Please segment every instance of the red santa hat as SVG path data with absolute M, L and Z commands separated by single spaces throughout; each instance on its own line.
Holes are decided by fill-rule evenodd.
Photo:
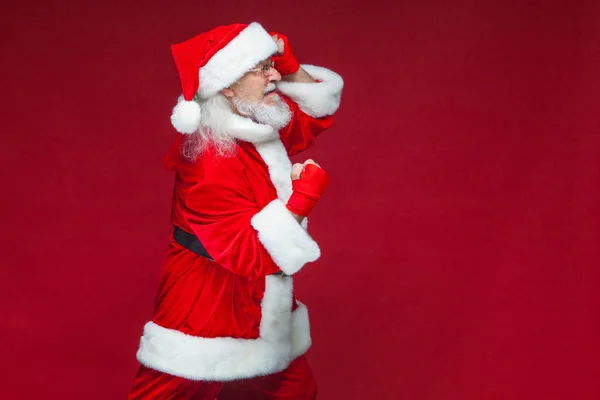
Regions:
M 200 107 L 195 97 L 199 100 L 203 100 L 215 95 L 222 89 L 228 87 L 239 79 L 249 70 L 253 68 L 261 61 L 277 52 L 277 46 L 270 35 L 259 23 L 253 22 L 248 25 L 244 24 L 235 24 L 217 27 L 207 32 L 202 33 L 185 41 L 171 46 L 172 52 L 181 82 L 183 94 L 178 103 L 174 108 L 171 117 L 171 122 L 178 132 L 188 134 L 195 132 L 199 127 L 201 118 Z

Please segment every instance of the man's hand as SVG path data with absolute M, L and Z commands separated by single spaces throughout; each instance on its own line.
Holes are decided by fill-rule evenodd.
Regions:
M 272 57 L 275 64 L 275 68 L 282 76 L 282 81 L 291 82 L 314 83 L 316 82 L 314 78 L 307 73 L 300 65 L 293 52 L 289 44 L 288 38 L 283 34 L 275 32 L 270 33 L 278 48 L 278 54 Z
M 278 54 L 272 57 L 275 64 L 275 69 L 283 76 L 290 75 L 296 73 L 300 67 L 300 65 L 291 48 L 288 40 L 286 36 L 280 33 L 274 32 L 270 32 L 271 35 L 278 47 Z
M 325 171 L 317 164 L 313 160 L 309 159 L 303 164 L 294 164 L 292 168 L 291 175 L 293 192 L 286 206 L 289 210 L 299 222 L 310 213 L 324 192 L 329 183 L 329 177 Z
M 296 163 L 292 166 L 291 177 L 292 181 L 299 179 L 306 166 L 306 165 L 311 164 L 315 165 L 320 168 L 320 165 L 315 162 L 311 159 L 307 159 L 304 163 Z
M 284 54 L 285 48 L 285 44 L 283 40 L 284 39 L 279 38 L 279 34 L 273 34 L 272 37 L 278 48 L 278 55 L 281 56 Z

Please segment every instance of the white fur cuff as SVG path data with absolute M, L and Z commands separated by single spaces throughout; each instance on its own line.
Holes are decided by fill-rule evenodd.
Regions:
M 285 274 L 291 275 L 297 272 L 308 262 L 312 262 L 316 260 L 320 257 L 320 249 L 317 244 L 291 214 L 280 199 L 275 199 L 253 217 L 251 221 L 252 226 L 258 231 L 259 239 L 274 261 Z
M 323 117 L 329 115 L 333 115 L 339 107 L 341 100 L 341 95 L 344 83 L 340 75 L 326 68 L 312 65 L 300 65 L 304 70 L 316 80 L 321 82 L 315 83 L 279 82 L 277 85 L 280 92 L 296 102 L 302 111 L 315 118 Z

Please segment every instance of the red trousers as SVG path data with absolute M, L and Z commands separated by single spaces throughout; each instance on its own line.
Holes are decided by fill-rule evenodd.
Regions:
M 156 371 L 143 366 L 139 368 L 128 397 L 129 400 L 235 400 L 241 399 L 250 400 L 273 400 L 277 399 L 312 400 L 316 399 L 317 393 L 317 386 L 311 370 L 305 357 L 301 356 L 292 362 L 287 369 L 279 373 L 266 376 L 231 382 L 209 382 L 193 381 L 173 376 Z

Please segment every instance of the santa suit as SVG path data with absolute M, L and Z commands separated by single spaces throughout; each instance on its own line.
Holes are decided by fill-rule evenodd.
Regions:
M 163 263 L 153 318 L 145 325 L 137 357 L 141 364 L 129 398 L 134 399 L 204 398 L 213 399 L 220 392 L 219 398 L 286 398 L 307 399 L 316 397 L 316 386 L 303 355 L 311 344 L 307 307 L 297 300 L 293 293 L 293 275 L 320 256 L 319 246 L 308 233 L 306 222 L 299 224 L 285 206 L 292 192 L 290 174 L 292 165 L 289 157 L 308 148 L 319 134 L 333 123 L 331 115 L 339 108 L 342 79 L 334 72 L 321 67 L 303 65 L 304 69 L 316 79 L 318 83 L 279 82 L 279 89 L 292 111 L 292 119 L 286 127 L 278 131 L 232 113 L 225 127 L 236 139 L 235 156 L 220 156 L 212 147 L 203 151 L 195 161 L 188 161 L 181 154 L 181 133 L 177 135 L 165 159 L 165 165 L 176 173 L 172 213 L 172 224 L 197 237 L 214 261 L 197 255 L 179 244 L 172 237 Z

